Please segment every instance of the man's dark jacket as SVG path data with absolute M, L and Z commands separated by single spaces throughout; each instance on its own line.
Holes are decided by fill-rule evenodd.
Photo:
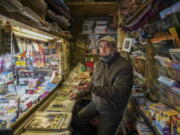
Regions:
M 97 110 L 101 113 L 105 113 L 110 114 L 108 113 L 115 114 L 123 114 L 124 110 L 126 107 L 128 101 L 131 94 L 131 90 L 133 82 L 133 70 L 131 64 L 126 60 L 117 54 L 116 55 L 116 56 L 112 62 L 108 64 L 103 63 L 105 62 L 100 61 L 96 63 L 93 78 L 93 84 L 91 92 L 92 96 L 92 101 L 96 106 Z
M 128 101 L 131 94 L 131 90 L 133 82 L 133 70 L 131 64 L 126 60 L 117 54 L 116 53 L 115 57 L 111 63 L 107 64 L 101 61 L 98 61 L 95 65 L 95 67 L 93 77 L 93 84 L 91 89 L 92 101 L 95 105 L 99 113 L 109 115 L 107 114 L 114 115 L 122 115 L 126 107 Z M 85 95 L 85 93 L 81 92 L 83 93 L 79 93 L 80 96 Z

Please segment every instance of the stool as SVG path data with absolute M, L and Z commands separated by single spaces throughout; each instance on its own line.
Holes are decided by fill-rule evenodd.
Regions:
M 128 104 L 127 105 L 123 114 L 122 120 L 121 121 L 119 125 L 115 135 L 120 135 L 119 132 L 122 131 L 123 135 L 127 135 L 125 124 L 125 121 L 126 115 L 128 111 L 127 112 L 128 108 Z M 96 116 L 90 120 L 90 123 L 96 127 L 100 124 L 101 120 L 100 115 L 98 115 Z M 128 100 L 128 102 L 129 104 L 129 102 L 131 98 L 131 96 Z

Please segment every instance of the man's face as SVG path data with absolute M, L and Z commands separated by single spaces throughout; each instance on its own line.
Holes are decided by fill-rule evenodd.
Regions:
M 112 43 L 111 43 L 107 41 L 101 41 L 99 44 L 100 56 L 107 56 L 111 54 L 112 54 L 113 50 L 113 46 Z

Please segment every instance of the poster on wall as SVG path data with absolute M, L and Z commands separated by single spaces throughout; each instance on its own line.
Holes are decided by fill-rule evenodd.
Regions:
M 123 44 L 122 50 L 126 52 L 130 52 L 131 50 L 132 45 L 134 40 L 133 38 L 125 38 Z

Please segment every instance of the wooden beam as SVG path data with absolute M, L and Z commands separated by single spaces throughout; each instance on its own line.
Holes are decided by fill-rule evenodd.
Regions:
M 74 17 L 78 18 L 79 17 L 83 17 L 100 16 L 106 16 L 111 13 L 116 12 L 117 12 L 118 6 L 119 5 L 115 2 L 69 2 L 71 3 L 67 3 L 67 4 L 70 9 L 70 14 Z

